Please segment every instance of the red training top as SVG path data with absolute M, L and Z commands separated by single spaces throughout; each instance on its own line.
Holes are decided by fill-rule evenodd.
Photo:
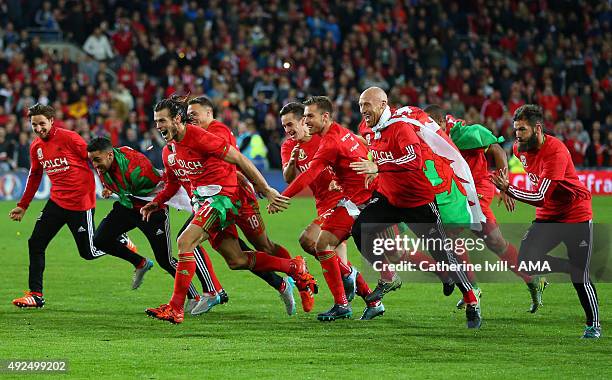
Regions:
M 27 209 L 39 186 L 42 178 L 43 170 L 45 170 L 51 182 L 51 192 L 50 199 L 62 208 L 73 211 L 85 211 L 95 207 L 95 182 L 93 173 L 88 164 L 87 145 L 80 135 L 75 132 L 58 128 L 53 126 L 49 132 L 48 138 L 44 140 L 38 137 L 31 143 L 30 150 L 31 167 L 24 193 L 17 207 Z

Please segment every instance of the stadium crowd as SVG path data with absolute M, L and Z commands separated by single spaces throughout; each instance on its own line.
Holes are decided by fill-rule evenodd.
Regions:
M 544 109 L 548 131 L 564 141 L 577 167 L 603 167 L 612 165 L 612 7 L 609 2 L 569 1 L 435 1 L 404 0 L 339 2 L 325 1 L 186 1 L 0 0 L 0 169 L 29 168 L 29 145 L 33 137 L 26 114 L 27 108 L 37 102 L 52 105 L 59 110 L 56 125 L 79 132 L 88 141 L 95 136 L 109 135 L 114 145 L 128 145 L 147 154 L 159 168 L 163 140 L 153 128 L 152 107 L 159 100 L 174 93 L 206 94 L 215 103 L 218 119 L 234 128 L 241 151 L 265 167 L 280 168 L 280 146 L 283 136 L 278 110 L 286 103 L 321 93 L 335 100 L 336 120 L 355 131 L 361 118 L 357 102 L 361 90 L 376 85 L 388 92 L 391 104 L 414 105 L 440 104 L 454 116 L 484 125 L 507 140 L 504 147 L 511 152 L 513 111 L 525 103 L 537 103 Z M 38 34 L 28 33 L 34 28 L 60 32 L 64 41 L 75 43 L 87 53 L 87 58 L 73 62 L 68 51 L 45 48 Z

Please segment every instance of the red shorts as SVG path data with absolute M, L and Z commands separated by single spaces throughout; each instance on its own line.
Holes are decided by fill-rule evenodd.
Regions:
M 227 218 L 231 221 L 231 224 L 224 228 L 221 227 L 219 213 L 216 209 L 212 208 L 209 204 L 205 204 L 196 212 L 190 224 L 198 226 L 204 230 L 209 236 L 209 242 L 214 249 L 217 249 L 223 240 L 227 238 L 238 238 L 238 234 L 234 222 L 234 216 L 230 213 L 227 214 Z
M 324 218 L 322 224 L 320 224 L 321 230 L 330 232 L 334 235 L 341 241 L 343 241 L 349 238 L 351 234 L 351 230 L 355 220 L 354 217 L 349 215 L 347 209 L 342 206 L 338 206 L 329 211 L 329 215 Z
M 494 194 L 479 194 L 479 201 L 481 209 L 486 219 L 485 223 L 481 223 L 483 228 L 482 233 L 486 235 L 497 227 L 496 219 L 491 208 L 491 202 L 492 204 Z
M 253 187 L 246 177 L 241 172 L 238 176 L 238 189 L 237 193 L 241 206 L 238 211 L 238 216 L 236 219 L 236 224 L 245 235 L 247 238 L 257 236 L 263 234 L 265 230 L 265 226 L 260 213 L 258 201 Z
M 329 209 L 323 212 L 318 212 L 318 216 L 311 222 L 311 224 L 315 224 L 319 226 L 322 226 L 325 221 L 332 213 L 334 209 L 332 208 Z
M 238 211 L 239 214 L 236 218 L 236 224 L 249 240 L 249 238 L 263 234 L 265 231 L 265 225 L 260 213 L 259 206 L 257 201 L 252 201 L 243 203 Z

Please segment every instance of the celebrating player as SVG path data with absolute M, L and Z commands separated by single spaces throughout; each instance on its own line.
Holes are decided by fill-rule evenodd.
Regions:
M 331 211 L 321 224 L 321 230 L 315 245 L 316 255 L 323 269 L 323 273 L 334 299 L 334 304 L 331 309 L 318 315 L 320 322 L 352 317 L 352 309 L 347 298 L 342 279 L 354 270 L 349 261 L 346 266 L 336 255 L 335 249 L 350 236 L 351 228 L 357 215 L 371 196 L 371 191 L 365 187 L 365 175 L 356 174 L 349 166 L 350 163 L 367 157 L 367 149 L 352 132 L 332 120 L 333 105 L 326 96 L 315 96 L 305 100 L 304 121 L 311 135 L 319 135 L 321 138 L 319 147 L 306 170 L 297 176 L 282 195 L 292 197 L 316 180 L 327 167 L 331 167 L 345 196 Z M 385 310 L 379 299 L 367 303 L 361 319 L 367 320 L 383 314 Z M 356 293 L 364 299 L 372 292 L 360 273 L 356 273 Z M 282 211 L 287 206 L 274 201 L 269 207 L 270 212 Z
M 169 303 L 156 308 L 147 309 L 146 313 L 153 317 L 175 323 L 181 323 L 184 318 L 183 305 L 187 289 L 195 270 L 194 248 L 202 241 L 210 240 L 212 246 L 222 254 L 231 270 L 248 269 L 262 272 L 275 271 L 283 272 L 293 277 L 300 290 L 309 287 L 313 288 L 317 284 L 307 270 L 305 261 L 299 256 L 290 260 L 272 256 L 260 251 L 241 251 L 237 238 L 235 219 L 237 214 L 238 188 L 236 164 L 273 205 L 286 206 L 288 200 L 268 185 L 264 178 L 249 160 L 223 139 L 199 127 L 186 123 L 186 104 L 179 99 L 171 98 L 160 101 L 155 107 L 154 118 L 157 129 L 168 143 L 172 142 L 172 151 L 167 159 L 168 163 L 186 172 L 190 182 L 197 209 L 195 217 L 178 239 L 179 261 L 173 294 Z M 159 208 L 163 192 L 141 209 L 142 216 L 146 219 Z
M 145 155 L 128 147 L 113 148 L 111 141 L 106 138 L 99 137 L 92 140 L 87 147 L 88 155 L 94 166 L 105 189 L 119 196 L 119 200 L 114 202 L 112 211 L 101 221 L 94 235 L 94 244 L 99 248 L 105 251 L 112 251 L 117 249 L 117 237 L 133 229 L 137 228 L 143 232 L 148 240 L 155 255 L 156 260 L 165 271 L 174 277 L 176 272 L 177 262 L 172 255 L 172 247 L 170 239 L 170 228 L 168 208 L 164 207 L 153 213 L 148 221 L 143 221 L 139 209 L 148 202 L 142 199 L 154 195 L 162 178 Z M 191 283 L 188 294 L 187 311 L 191 312 L 200 300 L 200 295 Z M 196 271 L 200 272 L 197 277 L 204 279 L 210 276 L 206 263 L 198 259 Z M 205 294 L 216 293 L 214 285 L 204 280 L 202 284 Z M 152 262 L 148 262 L 147 266 L 152 266 Z
M 94 176 L 88 164 L 87 144 L 77 133 L 54 126 L 55 108 L 41 104 L 37 104 L 29 108 L 28 113 L 33 130 L 37 136 L 30 146 L 31 166 L 23 196 L 17 205 L 8 216 L 15 221 L 21 221 L 41 182 L 45 170 L 51 182 L 51 192 L 50 197 L 37 220 L 31 236 L 28 241 L 30 263 L 29 268 L 29 291 L 22 297 L 12 300 L 15 306 L 25 308 L 39 308 L 45 305 L 43 294 L 43 274 L 45 267 L 45 251 L 50 242 L 66 223 L 75 240 L 80 256 L 86 260 L 93 260 L 106 254 L 95 247 L 93 239 L 94 234 L 95 186 Z M 112 251 L 106 252 L 132 263 L 135 267 L 132 289 L 139 288 L 144 275 L 151 267 L 151 261 L 140 256 L 123 244 L 115 244 Z
M 258 200 L 252 185 L 241 172 L 237 170 L 238 186 L 237 193 L 240 204 L 236 220 L 236 224 L 255 248 L 255 250 L 262 251 L 274 256 L 291 259 L 289 252 L 282 246 L 271 241 L 267 235 L 264 222 L 260 214 Z M 190 122 L 222 138 L 230 145 L 237 148 L 236 140 L 229 127 L 214 118 L 213 105 L 208 98 L 201 96 L 188 100 L 187 116 Z M 288 316 L 296 313 L 293 292 L 294 285 L 291 276 L 285 279 L 273 272 L 253 272 L 278 291 L 281 298 L 285 305 Z M 309 305 L 313 304 L 313 296 L 305 291 L 303 298 L 304 311 L 310 311 Z M 249 247 L 239 238 L 242 251 L 252 251 Z
M 495 188 L 489 179 L 487 157 L 491 157 L 495 161 L 496 170 L 507 172 L 508 168 L 506 153 L 499 144 L 503 141 L 503 137 L 498 139 L 490 130 L 480 124 L 466 125 L 463 120 L 456 119 L 451 115 L 445 115 L 443 109 L 436 105 L 430 105 L 424 110 L 450 137 L 457 147 L 468 164 L 474 179 L 480 205 L 486 219 L 482 224 L 482 230 L 474 233 L 483 238 L 486 246 L 502 260 L 508 262 L 509 268 L 526 282 L 531 298 L 530 313 L 535 313 L 542 304 L 542 294 L 547 284 L 545 278 L 540 276 L 531 276 L 518 270 L 518 251 L 513 244 L 504 239 L 490 206 L 495 194 Z M 503 201 L 509 211 L 514 210 L 514 200 L 502 192 L 499 201 Z M 468 272 L 468 276 L 475 287 L 475 282 L 473 272 Z M 468 263 L 469 256 L 467 252 L 459 258 Z M 462 298 L 457 305 L 459 309 L 464 306 Z
M 370 202 L 360 214 L 352 228 L 352 235 L 360 251 L 368 257 L 374 245 L 374 238 L 391 225 L 403 222 L 418 236 L 433 241 L 446 241 L 446 235 L 442 227 L 434 190 L 425 173 L 420 141 L 412 124 L 421 123 L 410 118 L 411 108 L 403 109 L 392 112 L 387 105 L 387 96 L 381 88 L 371 87 L 362 93 L 359 100 L 360 112 L 373 133 L 368 143 L 374 162 L 364 159 L 350 165 L 360 174 L 378 174 L 378 184 Z M 447 271 L 462 292 L 466 305 L 467 328 L 479 328 L 481 324 L 480 308 L 479 303 L 464 272 L 459 268 Z M 434 245 L 428 250 L 437 261 L 457 265 L 457 259 L 453 252 L 443 249 L 443 244 Z
M 543 134 L 544 118 L 541 110 L 537 105 L 526 104 L 516 110 L 513 118 L 516 141 L 513 148 L 515 156 L 522 162 L 533 186 L 531 190 L 522 189 L 509 184 L 507 172 L 497 173 L 491 179 L 498 189 L 513 198 L 536 207 L 536 218 L 522 239 L 519 254 L 519 263 L 525 264 L 547 262 L 551 272 L 569 273 L 574 287 L 586 315 L 586 327 L 582 338 L 599 338 L 601 334 L 597 293 L 589 275 L 589 266 L 592 249 L 592 217 L 591 194 L 578 178 L 568 150 L 562 142 L 553 136 Z M 566 247 L 569 260 L 547 254 L 562 241 Z
M 281 147 L 281 153 L 283 168 L 283 175 L 287 183 L 291 183 L 299 173 L 305 171 L 309 166 L 321 142 L 321 138 L 318 134 L 310 135 L 306 126 L 303 121 L 304 105 L 297 102 L 287 103 L 280 111 L 281 123 L 287 136 Z M 309 186 L 314 196 L 317 213 L 317 218 L 308 225 L 299 237 L 299 241 L 304 251 L 316 257 L 316 241 L 321 231 L 321 226 L 326 218 L 330 215 L 332 210 L 344 196 L 341 188 L 337 185 L 335 177 L 331 167 L 327 167 Z M 347 300 L 351 301 L 355 294 L 355 281 L 356 269 L 351 268 L 351 273 L 343 278 Z M 343 266 L 348 266 L 346 242 L 342 242 L 335 249 L 336 254 Z

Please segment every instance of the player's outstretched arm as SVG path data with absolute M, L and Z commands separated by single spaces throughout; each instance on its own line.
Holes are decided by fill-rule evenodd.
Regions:
M 30 159 L 31 165 L 27 180 L 25 189 L 21 199 L 17 205 L 17 208 L 20 208 L 24 210 L 21 216 L 23 215 L 34 197 L 34 196 L 40 185 L 42 179 L 43 173 L 43 168 L 34 152 L 34 148 L 35 147 L 31 146 L 30 151 Z
M 9 216 L 11 220 L 19 222 L 21 221 L 25 213 L 25 209 L 22 208 L 18 206 L 16 207 L 10 211 Z
M 503 148 L 499 144 L 495 143 L 489 146 L 486 151 L 486 154 L 488 157 L 492 157 L 495 163 L 496 169 L 499 172 L 504 171 L 502 172 L 508 173 L 508 163 L 506 154 Z M 512 212 L 515 208 L 515 203 L 514 199 L 508 196 L 505 192 L 501 192 L 499 200 L 498 205 L 503 201 L 505 206 L 508 211 Z
M 507 172 L 499 171 L 491 177 L 491 181 L 501 192 L 505 192 L 509 196 L 519 201 L 538 207 L 543 206 L 547 198 L 549 198 L 556 186 L 557 182 L 544 177 L 541 178 L 536 189 L 532 190 L 521 189 L 515 186 L 509 184 Z
M 372 161 L 363 158 L 359 161 L 351 162 L 349 165 L 353 170 L 357 172 L 357 174 L 374 174 L 378 173 L 378 167 L 376 163 Z
M 224 160 L 239 167 L 244 175 L 250 180 L 257 189 L 261 189 L 264 195 L 270 203 L 270 207 L 278 211 L 281 211 L 287 208 L 289 204 L 289 198 L 286 197 L 279 194 L 278 191 L 269 186 L 269 185 L 263 176 L 248 158 L 242 154 L 235 148 L 230 145 L 227 153 L 224 157 Z

